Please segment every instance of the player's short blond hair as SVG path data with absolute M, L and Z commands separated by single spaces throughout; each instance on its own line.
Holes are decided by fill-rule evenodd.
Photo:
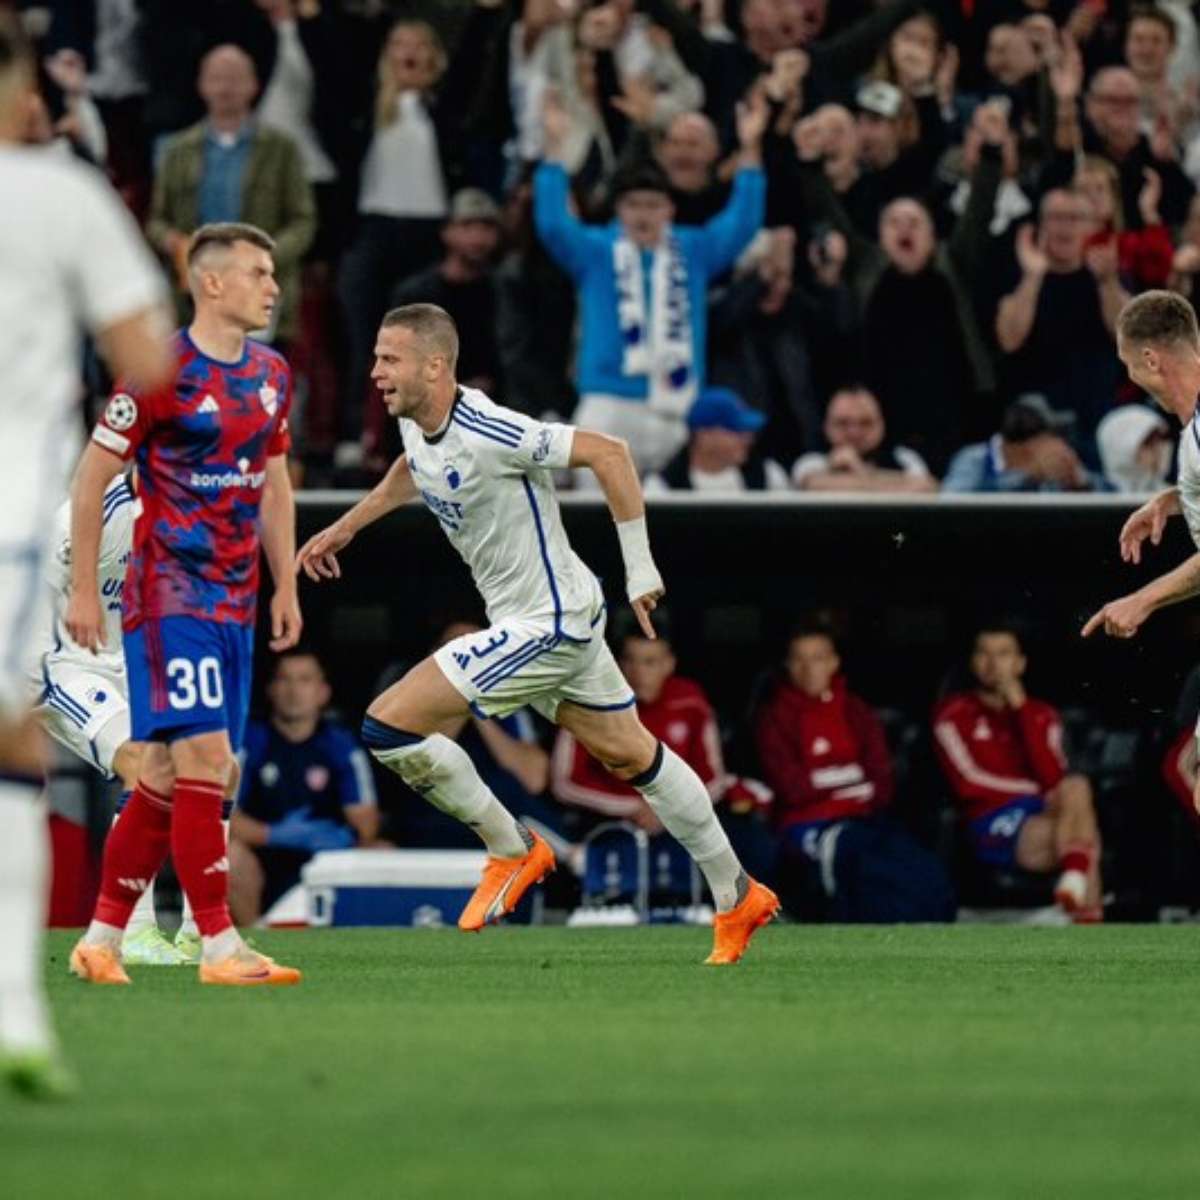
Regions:
M 1195 311 L 1191 303 L 1178 293 L 1165 290 L 1152 290 L 1143 293 L 1130 301 L 1119 314 L 1117 325 L 1118 336 L 1126 343 L 1171 347 L 1183 345 L 1194 350 L 1200 350 L 1200 332 Z
M 187 262 L 190 269 L 205 252 L 213 248 L 228 249 L 240 242 L 245 242 L 274 254 L 276 243 L 263 229 L 251 224 L 236 222 L 222 222 L 203 225 L 192 234 L 188 247 Z
M 418 303 L 395 308 L 386 313 L 382 321 L 382 328 L 401 327 L 409 330 L 419 342 L 423 351 L 429 356 L 438 355 L 443 357 L 452 371 L 456 368 L 459 349 L 459 340 L 455 323 L 449 314 L 441 307 L 426 303 Z

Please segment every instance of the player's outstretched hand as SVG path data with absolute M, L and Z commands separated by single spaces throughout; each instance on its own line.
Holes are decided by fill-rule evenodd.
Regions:
M 68 633 L 75 643 L 93 653 L 98 653 L 104 646 L 104 623 L 102 609 L 97 595 L 85 596 L 74 590 L 69 599 L 64 621 Z
M 631 606 L 637 618 L 640 628 L 647 639 L 655 640 L 657 636 L 650 618 L 659 601 L 665 593 L 665 589 L 659 588 L 631 600 Z
M 303 569 L 306 575 L 315 582 L 325 579 L 340 579 L 341 573 L 336 555 L 352 540 L 354 534 L 348 531 L 339 523 L 335 523 L 312 537 L 299 550 L 296 561 L 297 572 Z
M 1140 564 L 1142 543 L 1148 538 L 1155 547 L 1160 543 L 1167 522 L 1173 510 L 1170 504 L 1171 493 L 1162 493 L 1140 507 L 1128 518 L 1119 535 L 1119 544 L 1122 559 L 1127 563 Z
M 297 598 L 294 589 L 282 589 L 276 591 L 272 597 L 270 611 L 272 636 L 269 645 L 271 650 L 278 653 L 291 648 L 298 644 L 303 626 L 303 622 Z
M 1109 603 L 1091 617 L 1081 631 L 1081 635 L 1086 638 L 1100 628 L 1110 636 L 1127 639 L 1135 636 L 1141 626 L 1151 613 L 1138 594 L 1134 593 Z

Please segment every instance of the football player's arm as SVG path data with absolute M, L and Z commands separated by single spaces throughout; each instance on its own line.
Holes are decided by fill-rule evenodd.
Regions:
M 274 591 L 270 605 L 271 623 L 270 649 L 278 653 L 295 645 L 299 640 L 303 624 L 298 602 L 296 581 L 292 566 L 295 555 L 295 502 L 285 454 L 276 454 L 267 459 L 262 505 L 261 540 L 274 583 Z
M 311 580 L 318 582 L 323 578 L 339 578 L 341 572 L 336 556 L 361 529 L 415 498 L 418 492 L 406 456 L 402 454 L 395 460 L 387 473 L 372 491 L 331 525 L 308 540 L 296 556 L 295 571 L 302 569 Z
M 645 506 L 639 478 L 627 445 L 623 440 L 589 430 L 575 429 L 569 463 L 570 467 L 586 467 L 592 470 L 604 494 L 616 525 L 626 570 L 627 593 L 642 630 L 649 640 L 656 636 L 649 617 L 666 590 L 651 554 L 645 516 Z
M 114 478 L 125 469 L 123 459 L 92 441 L 86 446 L 76 470 L 70 489 L 70 523 L 71 569 L 70 596 L 64 620 L 68 633 L 77 644 L 93 652 L 104 646 L 104 617 L 98 589 L 98 566 L 103 530 L 103 500 L 106 489 Z
M 1173 570 L 1159 577 L 1135 592 L 1108 603 L 1092 616 L 1082 630 L 1082 636 L 1087 637 L 1101 627 L 1111 637 L 1132 638 L 1146 619 L 1156 611 L 1200 594 L 1200 554 L 1194 554 Z
M 176 365 L 170 345 L 170 327 L 165 311 L 158 307 L 152 307 L 115 321 L 97 331 L 97 340 L 102 355 L 114 378 L 138 379 L 140 389 L 150 391 L 167 386 L 172 381 Z

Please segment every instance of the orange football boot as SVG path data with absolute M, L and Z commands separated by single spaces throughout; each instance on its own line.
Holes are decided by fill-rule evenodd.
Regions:
M 546 841 L 536 833 L 531 833 L 535 843 L 522 858 L 500 858 L 488 856 L 482 879 L 459 918 L 458 925 L 463 931 L 477 932 L 486 924 L 495 923 L 514 909 L 528 888 L 541 880 L 557 866 L 554 855 Z
M 743 955 L 755 931 L 772 920 L 780 909 L 780 901 L 772 890 L 751 879 L 747 892 L 740 903 L 730 911 L 717 914 L 714 919 L 714 949 L 705 961 L 706 965 L 727 965 L 736 963 Z
M 118 953 L 104 945 L 87 945 L 81 942 L 75 946 L 70 955 L 69 968 L 74 975 L 87 982 L 105 985 L 128 985 L 132 982 L 123 967 Z
M 216 963 L 201 963 L 199 967 L 199 979 L 202 984 L 230 986 L 284 986 L 298 984 L 302 979 L 302 974 L 298 969 L 278 965 L 272 958 L 247 949 L 243 952 Z

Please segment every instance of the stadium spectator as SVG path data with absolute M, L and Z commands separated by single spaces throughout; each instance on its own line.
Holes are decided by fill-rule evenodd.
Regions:
M 1166 486 L 1172 463 L 1174 443 L 1170 428 L 1160 412 L 1138 403 L 1118 406 L 1102 420 L 1097 431 L 1097 440 L 1104 477 L 1116 491 L 1128 493 L 1157 493 Z
M 1170 234 L 1158 215 L 1162 184 L 1157 172 L 1147 168 L 1145 182 L 1138 199 L 1141 228 L 1125 230 L 1118 172 L 1111 162 L 1098 156 L 1085 156 L 1075 174 L 1074 187 L 1091 202 L 1097 228 L 1091 237 L 1094 241 L 1116 237 L 1120 278 L 1135 292 L 1165 286 L 1172 269 L 1174 250 Z
M 1059 95 L 1056 136 L 1059 158 L 1048 170 L 1047 182 L 1066 182 L 1073 173 L 1073 152 L 1081 144 L 1086 151 L 1108 158 L 1119 171 L 1125 228 L 1139 228 L 1141 221 L 1138 203 L 1147 167 L 1156 171 L 1162 180 L 1161 216 L 1168 226 L 1182 222 L 1195 189 L 1178 164 L 1178 148 L 1173 129 L 1165 118 L 1158 121 L 1150 139 L 1140 131 L 1141 88 L 1134 73 L 1125 67 L 1103 67 L 1093 76 L 1087 91 L 1085 106 L 1086 125 L 1079 131 L 1074 106 Z
M 347 157 L 347 130 L 355 120 L 360 89 L 352 65 L 355 49 L 345 28 L 345 18 L 333 8 L 296 0 L 254 0 L 270 19 L 274 34 L 272 52 L 265 66 L 263 91 L 257 107 L 258 120 L 290 135 L 300 152 L 304 173 L 312 187 L 318 215 L 318 229 L 314 255 L 327 262 L 337 254 L 348 227 L 350 183 L 345 177 L 353 168 Z
M 612 641 L 620 667 L 636 696 L 638 715 L 648 729 L 686 762 L 706 786 L 740 859 L 755 878 L 772 877 L 772 839 L 757 814 L 770 795 L 761 784 L 726 774 L 716 715 L 699 683 L 678 674 L 667 613 L 661 607 L 650 616 L 657 637 L 649 640 L 628 613 L 614 621 Z M 559 729 L 551 758 L 551 792 L 561 804 L 580 813 L 584 830 L 604 820 L 625 820 L 637 825 L 653 838 L 671 840 L 659 819 L 635 790 L 606 771 L 566 729 Z
M 728 201 L 729 186 L 715 177 L 715 169 L 720 150 L 717 132 L 711 121 L 700 112 L 679 113 L 668 124 L 656 146 L 655 155 L 666 176 L 675 213 L 675 223 L 681 225 L 702 225 L 720 212 Z
M 251 110 L 259 88 L 253 62 L 244 51 L 230 44 L 213 48 L 202 61 L 197 86 L 208 112 L 205 120 L 170 139 L 155 177 L 147 235 L 174 267 L 179 305 L 185 306 L 187 247 L 191 233 L 202 224 L 218 222 L 248 222 L 266 231 L 275 241 L 274 257 L 281 296 L 276 325 L 269 337 L 285 343 L 295 336 L 298 316 L 300 264 L 315 231 L 315 205 L 299 151 L 289 136 L 257 122 Z
M 995 624 L 978 629 L 969 660 L 973 688 L 949 694 L 937 705 L 933 716 L 935 746 L 976 859 L 989 867 L 1009 869 L 1015 866 L 1034 873 L 1058 873 L 1055 901 L 1078 921 L 1101 921 L 1100 835 L 1088 779 L 1070 771 L 1063 749 L 1061 716 L 1049 703 L 1028 696 L 1022 680 L 1028 666 L 1019 632 L 1011 625 Z
M 571 382 L 570 361 L 574 342 L 576 306 L 573 282 L 554 262 L 536 234 L 533 219 L 533 191 L 530 171 L 511 190 L 506 201 L 504 220 L 508 250 L 497 271 L 497 343 L 506 385 L 505 404 L 535 417 L 547 412 L 571 414 L 578 400 Z
M 1053 407 L 1075 414 L 1080 447 L 1086 459 L 1095 461 L 1094 434 L 1099 420 L 1113 404 L 1120 374 L 1113 334 L 1117 314 L 1130 297 L 1120 282 L 1118 248 L 1114 238 L 1088 244 L 1089 236 L 1095 228 L 1096 215 L 1085 194 L 1054 188 L 1041 200 L 1038 229 L 1026 224 L 1017 232 L 1016 251 L 1021 280 L 1000 302 L 996 318 L 996 339 L 1006 356 L 1011 389 L 1017 393 L 1043 393 Z
M 337 286 L 345 324 L 347 362 L 341 411 L 337 465 L 354 468 L 361 460 L 364 404 L 369 400 L 369 375 L 376 332 L 395 284 L 429 265 L 438 256 L 439 232 L 448 212 L 448 198 L 465 180 L 463 130 L 488 25 L 473 18 L 499 12 L 475 6 L 452 59 L 448 57 L 438 33 L 425 21 L 402 18 L 393 25 L 378 57 L 371 125 L 354 153 L 361 162 L 356 204 L 357 224 L 341 264 Z
M 369 760 L 350 731 L 323 715 L 332 695 L 320 662 L 314 653 L 298 648 L 275 659 L 267 691 L 270 712 L 266 722 L 251 721 L 247 727 L 240 787 L 229 830 L 229 902 L 236 924 L 251 925 L 300 879 L 301 867 L 318 851 L 349 848 L 373 843 L 378 831 L 378 811 Z
M 1072 415 L 1052 409 L 1040 395 L 1027 395 L 1012 403 L 1005 411 L 1000 430 L 987 441 L 963 447 L 953 458 L 942 482 L 942 490 L 948 493 L 984 492 L 997 493 L 1038 491 L 1051 492 L 1104 490 L 1103 480 L 1088 471 L 1063 433 L 1075 423 Z
M 1141 90 L 1140 120 L 1143 130 L 1152 131 L 1160 120 L 1175 122 L 1178 118 L 1182 97 L 1176 94 L 1170 80 L 1170 66 L 1177 40 L 1176 21 L 1164 8 L 1145 2 L 1132 8 L 1126 30 L 1124 52 L 1125 61 L 1135 77 Z
M 789 485 L 787 474 L 778 463 L 755 452 L 755 441 L 766 422 L 765 415 L 749 406 L 731 389 L 709 386 L 698 397 L 688 415 L 689 441 L 661 471 L 647 476 L 642 487 L 647 495 L 686 490 L 725 494 L 745 492 L 786 490 Z
M 503 394 L 500 358 L 496 340 L 497 316 L 495 261 L 500 241 L 500 209 L 487 193 L 478 188 L 462 189 L 452 197 L 447 220 L 440 233 L 445 254 L 438 264 L 400 282 L 391 296 L 390 307 L 420 302 L 437 304 L 450 314 L 461 332 L 457 376 L 463 384 L 495 394 Z
M 1192 199 L 1187 219 L 1182 228 L 1178 247 L 1175 252 L 1167 287 L 1191 299 L 1195 296 L 1195 278 L 1200 269 L 1200 195 Z
M 893 801 L 895 775 L 882 724 L 869 705 L 849 690 L 832 636 L 817 626 L 800 626 L 790 636 L 782 671 L 772 680 L 755 718 L 756 741 L 766 781 L 776 794 L 772 813 L 780 838 L 780 883 L 793 908 L 804 909 L 805 895 L 823 890 L 827 914 L 832 920 L 877 922 L 954 920 L 954 895 L 940 863 L 902 830 L 882 817 Z
M 852 384 L 841 388 L 831 397 L 824 421 L 824 433 L 829 449 L 825 452 L 811 452 L 798 459 L 792 467 L 791 480 L 796 489 L 812 491 L 895 492 L 925 493 L 937 491 L 939 485 L 918 453 L 906 447 L 890 443 L 878 398 L 864 385 Z
M 797 235 L 790 223 L 762 231 L 739 260 L 733 273 L 709 292 L 709 367 L 711 380 L 734 389 L 769 419 L 760 439 L 761 449 L 779 462 L 789 462 L 819 439 L 826 379 L 844 378 L 857 353 L 857 320 L 854 299 L 843 278 L 848 246 L 840 233 L 826 228 L 808 244 L 807 264 L 797 252 Z
M 675 227 L 668 183 L 661 168 L 652 162 L 628 166 L 613 182 L 617 219 L 605 228 L 585 227 L 568 209 L 568 175 L 557 158 L 568 130 L 568 116 L 558 103 L 547 103 L 545 132 L 549 160 L 539 167 L 533 180 L 536 228 L 547 249 L 576 282 L 582 318 L 577 373 L 580 402 L 573 419 L 577 424 L 626 438 L 640 471 L 656 470 L 670 460 L 686 440 L 685 416 L 704 382 L 706 344 L 706 292 L 709 281 L 730 267 L 761 226 L 765 187 L 760 150 L 768 111 L 762 101 L 747 106 L 739 113 L 740 164 L 729 205 L 704 226 L 690 229 Z
M 930 212 L 911 198 L 893 201 L 881 216 L 878 245 L 856 232 L 825 177 L 801 151 L 802 164 L 797 178 L 813 216 L 826 220 L 846 236 L 850 249 L 848 268 L 861 304 L 866 382 L 879 398 L 892 436 L 920 453 L 934 472 L 940 472 L 972 423 L 982 398 L 996 389 L 992 363 L 973 310 L 969 284 L 989 245 L 989 228 L 1001 175 L 1001 147 L 1008 131 L 1005 112 L 993 104 L 988 111 L 986 141 L 975 174 L 968 208 L 947 243 L 938 244 Z

